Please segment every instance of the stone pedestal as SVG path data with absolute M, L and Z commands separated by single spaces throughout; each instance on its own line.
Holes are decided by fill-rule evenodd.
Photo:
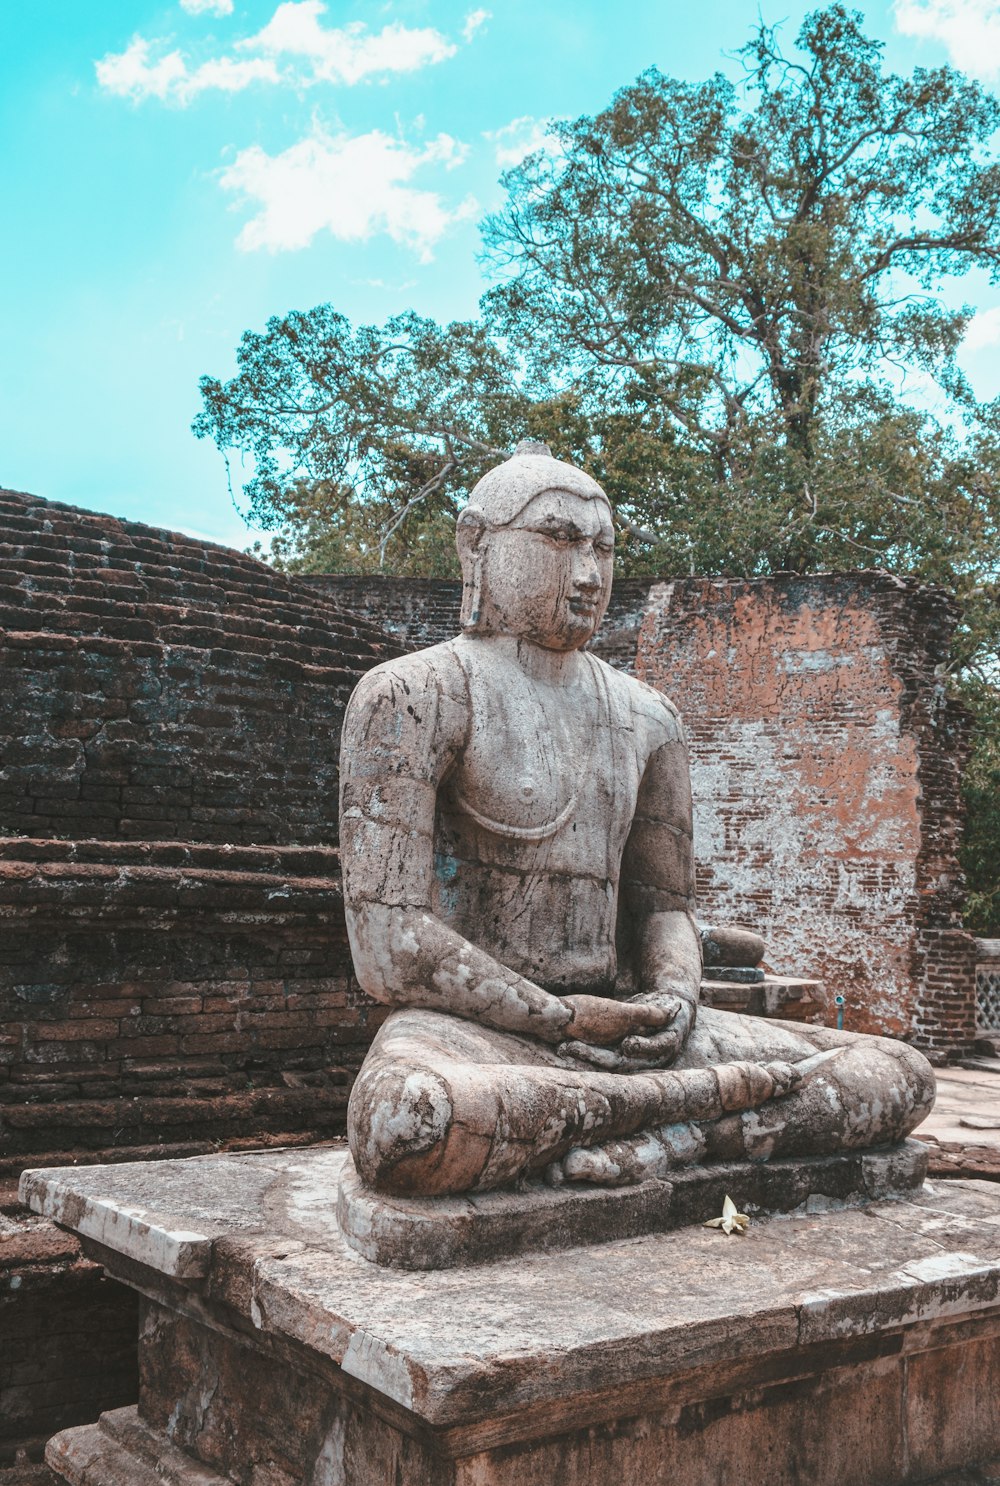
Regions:
M 704 979 L 701 984 L 700 1003 L 736 1013 L 803 1022 L 823 1021 L 824 1017 L 823 981 L 767 973 L 758 984 L 747 984 L 724 979 L 724 970 L 720 970 L 720 979 Z
M 25 1174 L 23 1193 L 32 1206 L 80 1232 L 90 1252 L 141 1294 L 139 1406 L 53 1438 L 48 1463 L 71 1486 L 386 1486 L 709 1486 L 730 1478 L 781 1486 L 891 1486 L 922 1481 L 1000 1451 L 1000 1188 L 978 1181 L 930 1184 L 905 1198 L 755 1220 L 743 1238 L 699 1226 L 426 1273 L 376 1266 L 345 1243 L 333 1211 L 345 1154 L 321 1149 Z

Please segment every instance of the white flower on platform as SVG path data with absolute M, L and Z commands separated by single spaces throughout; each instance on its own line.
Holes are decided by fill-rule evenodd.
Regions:
M 707 1221 L 703 1226 L 721 1228 L 724 1233 L 728 1235 L 734 1233 L 743 1234 L 749 1225 L 750 1220 L 748 1215 L 740 1213 L 730 1197 L 726 1195 L 723 1206 L 722 1216 Z

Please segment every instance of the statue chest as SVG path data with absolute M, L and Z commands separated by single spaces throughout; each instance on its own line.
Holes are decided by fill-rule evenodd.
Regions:
M 467 744 L 444 788 L 444 813 L 461 836 L 477 838 L 480 857 L 546 845 L 546 856 L 554 850 L 572 868 L 577 857 L 595 867 L 595 846 L 603 859 L 609 846 L 619 855 L 635 808 L 637 784 L 634 753 L 595 670 L 584 673 L 590 684 L 565 691 L 539 686 L 515 671 L 501 679 L 470 676 L 471 722 Z

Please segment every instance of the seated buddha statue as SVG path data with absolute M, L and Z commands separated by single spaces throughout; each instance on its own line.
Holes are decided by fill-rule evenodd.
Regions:
M 341 842 L 347 923 L 358 981 L 371 996 L 392 1008 L 372 1044 L 350 1096 L 348 1138 L 358 1174 L 371 1188 L 398 1196 L 455 1194 L 513 1186 L 525 1178 L 608 1184 L 633 1183 L 693 1163 L 817 1155 L 897 1143 L 925 1116 L 934 1098 L 933 1072 L 921 1054 L 900 1041 L 750 1017 L 699 1005 L 701 946 L 696 924 L 689 765 L 680 715 L 662 693 L 603 662 L 586 648 L 608 607 L 615 538 L 609 503 L 600 485 L 538 444 L 526 444 L 477 483 L 456 526 L 464 589 L 458 637 L 374 668 L 360 682 L 346 711 L 341 760 Z

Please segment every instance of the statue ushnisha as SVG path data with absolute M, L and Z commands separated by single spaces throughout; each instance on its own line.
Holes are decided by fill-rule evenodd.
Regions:
M 399 1195 L 436 1195 L 497 1188 L 543 1172 L 549 1181 L 634 1182 L 689 1163 L 821 1154 L 898 1142 L 923 1118 L 934 1098 L 933 1070 L 922 1056 L 902 1042 L 741 1016 L 698 1006 L 702 954 L 695 922 L 690 780 L 681 719 L 666 697 L 585 651 L 609 604 L 614 538 L 608 498 L 594 480 L 537 445 L 524 445 L 476 485 L 456 529 L 464 580 L 462 632 L 456 639 L 374 668 L 358 685 L 347 712 L 342 747 L 341 839 L 348 929 L 359 982 L 370 995 L 394 1008 L 376 1037 L 352 1092 L 348 1114 L 349 1144 L 360 1176 L 370 1187 Z

